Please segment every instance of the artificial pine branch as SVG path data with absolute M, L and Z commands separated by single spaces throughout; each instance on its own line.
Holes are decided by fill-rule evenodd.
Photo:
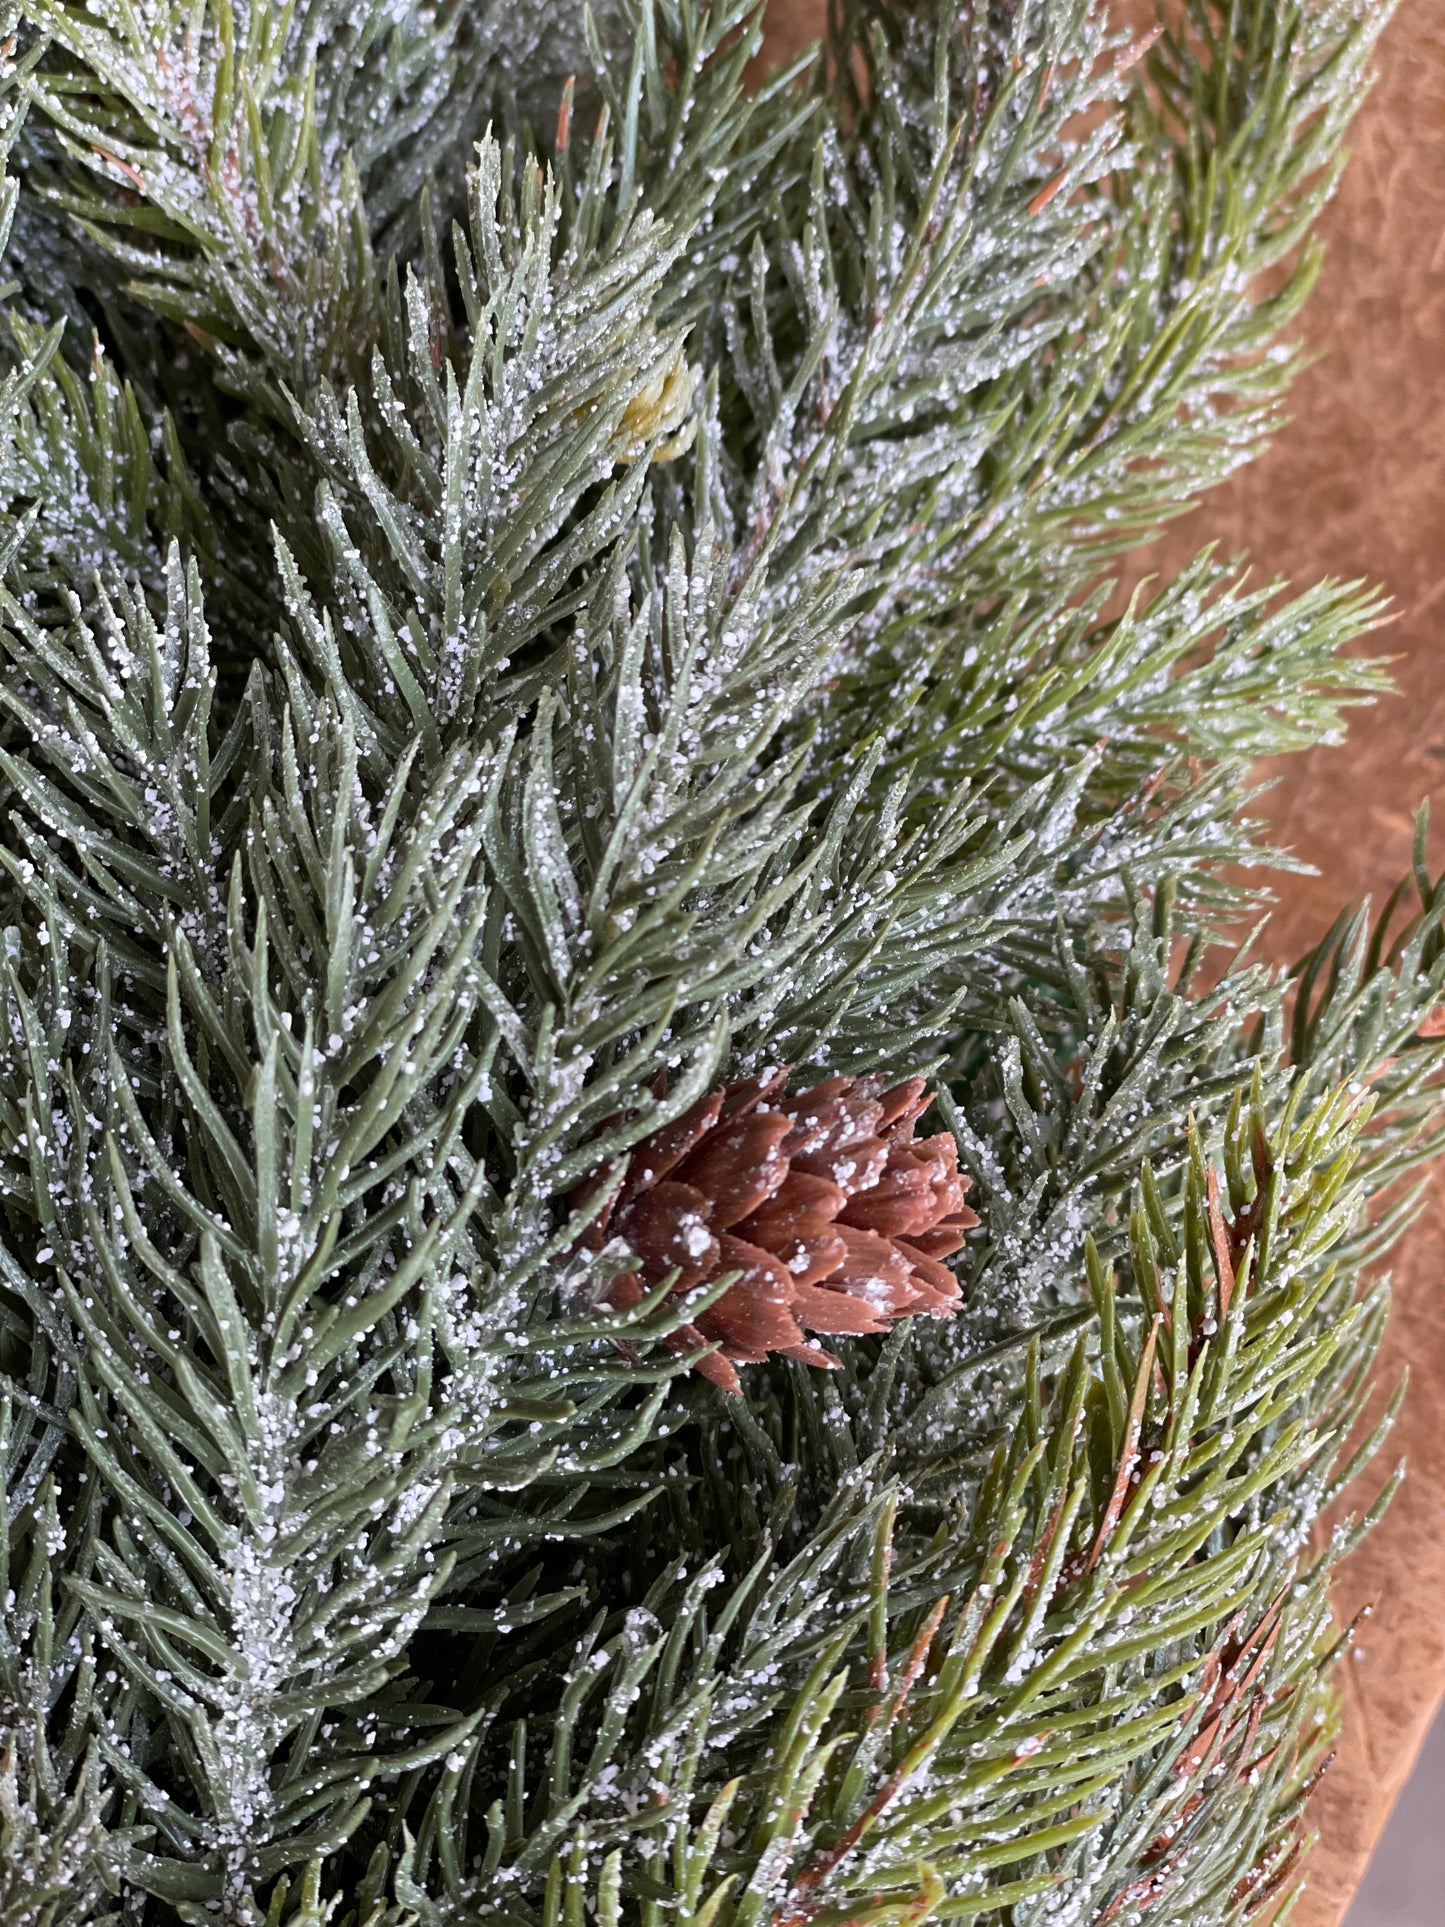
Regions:
M 1211 950 L 1256 904 L 1236 870 L 1282 863 L 1247 817 L 1251 762 L 1328 736 L 1386 680 L 1349 646 L 1383 611 L 1360 589 L 1257 587 L 1209 554 L 1114 618 L 1100 565 L 1252 452 L 1278 412 L 1310 243 L 1384 7 L 1186 0 L 1140 41 L 1094 0 L 835 9 L 827 53 L 747 92 L 762 19 L 751 1 L 640 0 L 593 20 L 566 0 L 502 9 L 71 8 L 36 0 L 7 42 L 0 739 L 0 1354 L 6 1580 L 0 1616 L 0 1914 L 17 1922 L 472 1923 L 825 1927 L 904 1920 L 1239 1922 L 1287 1891 L 1330 1722 L 1329 1568 L 1370 1514 L 1316 1555 L 1307 1536 L 1384 1436 L 1363 1426 L 1387 1293 L 1366 1275 L 1413 1210 L 1412 1174 L 1440 1145 L 1442 896 L 1417 848 L 1413 915 L 1346 913 L 1292 979 Z

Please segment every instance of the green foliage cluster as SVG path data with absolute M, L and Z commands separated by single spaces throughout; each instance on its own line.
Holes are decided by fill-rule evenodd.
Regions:
M 1348 913 L 1291 978 L 1230 947 L 1270 852 L 1247 812 L 1254 759 L 1338 736 L 1343 710 L 1386 686 L 1351 644 L 1381 613 L 1358 587 L 1263 588 L 1211 553 L 1118 613 L 1106 568 L 1261 445 L 1294 364 L 1282 342 L 1317 265 L 1310 238 L 1387 9 L 1368 0 L 1179 0 L 1140 41 L 1098 0 L 834 1 L 828 50 L 756 85 L 757 0 L 631 0 L 591 17 L 568 1 L 29 0 L 5 19 L 0 424 L 0 1455 L 0 1922 L 9 1927 L 232 1921 L 277 1927 L 898 1927 L 927 1918 L 1009 1927 L 1241 1921 L 1287 1889 L 1332 1715 L 1327 1577 L 1367 1517 L 1309 1537 L 1384 1434 L 1364 1422 L 1387 1291 L 1366 1275 L 1413 1209 L 1410 1173 L 1440 1145 L 1445 893 L 1424 866 L 1379 919 Z M 627 1253 L 583 1238 L 628 1150 L 721 1082 L 784 1061 L 807 1071 L 932 1072 L 978 1207 L 958 1319 L 845 1343 L 839 1370 L 755 1366 L 739 1399 L 707 1387 L 666 1344 L 698 1300 L 608 1304 Z

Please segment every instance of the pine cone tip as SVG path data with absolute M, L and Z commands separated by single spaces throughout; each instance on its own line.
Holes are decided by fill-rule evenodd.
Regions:
M 715 1346 L 696 1360 L 697 1369 L 730 1394 L 742 1391 L 737 1368 L 775 1354 L 824 1368 L 840 1363 L 815 1337 L 875 1335 L 909 1314 L 951 1317 L 962 1302 L 958 1280 L 942 1261 L 958 1249 L 977 1218 L 964 1201 L 968 1180 L 957 1168 L 957 1146 L 948 1131 L 917 1140 L 913 1128 L 932 1098 L 921 1076 L 885 1090 L 879 1077 L 831 1077 L 792 1098 L 784 1096 L 788 1072 L 779 1068 L 711 1093 L 634 1149 L 620 1184 L 590 1229 L 595 1247 L 617 1236 L 639 1263 L 614 1281 L 608 1302 L 625 1309 L 676 1273 L 670 1296 L 695 1290 L 732 1271 L 738 1274 L 716 1300 L 667 1341 L 680 1352 Z

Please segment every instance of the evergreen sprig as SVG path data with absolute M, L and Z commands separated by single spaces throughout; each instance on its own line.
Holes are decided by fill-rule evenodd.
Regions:
M 1304 1836 L 1303 1803 L 1331 1731 L 1329 1571 L 1379 1509 L 1310 1539 L 1385 1435 L 1369 1401 L 1388 1292 L 1374 1276 L 1440 1143 L 1445 899 L 1424 852 L 1382 917 L 1347 911 L 1292 977 L 1248 961 L 1240 869 L 1284 864 L 1247 816 L 1253 761 L 1329 738 L 1387 679 L 1351 647 L 1384 613 L 1358 586 L 1258 586 L 1210 552 L 1118 613 L 1101 568 L 1253 452 L 1276 420 L 1317 251 L 1310 240 L 1387 7 L 1334 0 L 1182 0 L 1132 38 L 1097 0 L 986 0 L 964 9 L 839 0 L 825 51 L 749 89 L 763 22 L 756 0 L 347 8 L 36 2 L 6 18 L 0 434 L 0 1421 L 5 1521 L 0 1592 L 0 1919 L 19 1927 L 214 1920 L 361 1927 L 611 1927 L 1241 1921 L 1287 1891 Z M 719 1088 L 786 1062 L 811 1075 L 929 1072 L 981 1221 L 957 1258 L 963 1311 L 840 1342 L 833 1371 L 770 1358 L 728 1397 L 687 1370 L 696 1328 L 740 1276 L 647 1280 L 607 1223 L 639 1155 Z

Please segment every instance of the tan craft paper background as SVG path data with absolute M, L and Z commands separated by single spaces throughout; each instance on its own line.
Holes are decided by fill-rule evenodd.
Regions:
M 1266 946 L 1279 961 L 1291 960 L 1319 937 L 1343 902 L 1373 893 L 1378 902 L 1408 865 L 1414 806 L 1433 793 L 1445 813 L 1445 11 L 1436 0 L 1406 0 L 1385 38 L 1376 84 L 1353 131 L 1350 168 L 1323 225 L 1329 256 L 1303 331 L 1322 358 L 1295 385 L 1291 421 L 1266 456 L 1176 525 L 1159 548 L 1156 565 L 1169 572 L 1211 539 L 1302 585 L 1326 575 L 1369 578 L 1392 595 L 1398 619 L 1377 643 L 1395 654 L 1400 696 L 1357 714 L 1348 746 L 1291 759 L 1266 806 L 1277 837 L 1318 868 L 1317 877 L 1288 879 Z M 1313 1798 L 1320 1841 L 1292 1927 L 1337 1927 L 1445 1688 L 1445 1173 L 1431 1206 L 1396 1255 L 1396 1304 L 1383 1372 L 1391 1382 L 1408 1365 L 1413 1388 L 1389 1453 L 1406 1457 L 1410 1473 L 1386 1520 L 1351 1562 L 1336 1591 L 1342 1618 L 1374 1602 L 1354 1656 L 1343 1668 L 1347 1723 L 1336 1761 Z M 770 50 L 782 59 L 820 33 L 825 0 L 770 0 Z M 1433 866 L 1445 855 L 1445 816 L 1437 813 Z

